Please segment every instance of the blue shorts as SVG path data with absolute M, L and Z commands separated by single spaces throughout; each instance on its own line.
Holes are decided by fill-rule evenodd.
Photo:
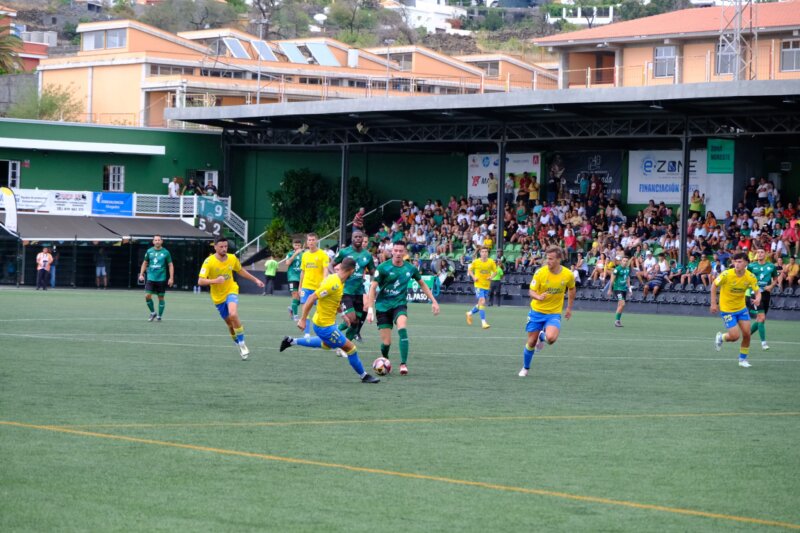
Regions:
M 720 312 L 720 315 L 722 318 L 726 328 L 729 329 L 737 326 L 739 321 L 750 321 L 750 316 L 747 307 L 746 307 L 736 312 Z
M 325 345 L 332 349 L 343 347 L 347 342 L 347 339 L 343 333 L 339 330 L 335 324 L 330 326 L 323 327 L 312 323 L 313 329 L 316 335 L 320 338 L 324 345 Z
M 310 296 L 312 294 L 316 291 L 312 289 L 302 288 L 299 290 L 300 304 L 304 304 Z
M 475 294 L 476 298 L 480 299 L 481 298 L 488 299 L 489 297 L 489 292 L 491 292 L 487 289 L 475 288 Z
M 219 313 L 223 320 L 227 319 L 229 315 L 228 304 L 231 303 L 238 303 L 238 294 L 229 294 L 224 302 L 215 305 Z
M 532 310 L 528 313 L 528 320 L 526 326 L 526 331 L 530 333 L 531 332 L 542 331 L 551 326 L 560 329 L 561 319 L 561 313 L 553 314 L 545 314 Z

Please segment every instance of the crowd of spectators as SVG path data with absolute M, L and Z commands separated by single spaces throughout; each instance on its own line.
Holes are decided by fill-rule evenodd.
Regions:
M 497 206 L 494 193 L 488 200 L 451 196 L 447 202 L 429 199 L 422 205 L 403 200 L 398 219 L 384 222 L 370 240 L 377 261 L 389 260 L 393 241 L 407 241 L 410 258 L 424 270 L 438 275 L 445 286 L 453 277 L 453 272 L 465 268 L 473 259 L 482 245 L 492 249 L 492 256 L 503 263 L 505 272 L 531 272 L 543 263 L 545 249 L 554 244 L 567 251 L 567 264 L 575 271 L 577 280 L 607 280 L 616 263 L 628 256 L 633 275 L 642 285 L 672 283 L 709 285 L 717 274 L 727 267 L 731 255 L 742 250 L 754 258 L 756 249 L 763 248 L 782 273 L 779 286 L 790 286 L 798 283 L 797 257 L 800 252 L 800 200 L 784 202 L 774 185 L 764 179 L 751 178 L 737 207 L 720 215 L 705 209 L 705 195 L 695 190 L 690 198 L 686 245 L 687 264 L 680 264 L 679 209 L 652 201 L 642 210 L 627 213 L 615 198 L 607 198 L 598 179 L 597 187 L 586 187 L 586 193 L 549 201 L 539 199 L 539 189 L 532 187 L 507 199 L 503 212 L 505 246 L 500 250 L 495 249 Z

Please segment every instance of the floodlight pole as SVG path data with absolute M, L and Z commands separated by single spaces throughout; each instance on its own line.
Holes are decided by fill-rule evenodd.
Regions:
M 341 146 L 341 169 L 340 192 L 340 210 L 339 233 L 339 244 L 340 249 L 346 246 L 347 238 L 348 206 L 348 192 L 349 164 L 349 145 L 346 144 Z
M 390 83 L 390 46 L 396 41 L 393 39 L 385 39 L 383 43 L 387 45 L 386 64 L 386 96 L 389 97 Z
M 689 130 L 688 117 L 686 117 L 684 124 L 684 134 L 682 140 L 682 148 L 683 154 L 682 158 L 683 166 L 681 189 L 680 218 L 679 225 L 680 229 L 679 233 L 680 251 L 679 259 L 684 268 L 687 263 L 688 250 L 686 249 L 687 241 L 688 209 L 690 170 L 691 157 L 690 150 L 691 137 L 689 135 Z
M 506 135 L 503 131 L 502 140 L 498 142 L 499 160 L 498 195 L 497 215 L 496 222 L 496 244 L 498 253 L 503 249 L 504 243 L 504 219 L 505 197 L 506 161 Z

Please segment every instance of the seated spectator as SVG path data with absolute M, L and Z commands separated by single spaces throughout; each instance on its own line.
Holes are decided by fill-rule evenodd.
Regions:
M 605 281 L 606 272 L 605 268 L 608 261 L 605 253 L 600 253 L 595 263 L 594 270 L 592 271 L 591 278 L 592 281 L 599 279 Z
M 699 261 L 698 257 L 694 253 L 691 257 L 689 262 L 684 269 L 684 273 L 681 277 L 681 284 L 685 285 L 690 284 L 696 284 L 693 280 Z
M 670 259 L 670 269 L 667 275 L 667 282 L 673 283 L 680 282 L 680 279 L 683 273 L 683 266 L 674 259 Z
M 206 185 L 204 189 L 204 195 L 212 197 L 217 198 L 218 194 L 218 190 L 216 186 L 213 182 L 209 181 Z
M 643 291 L 643 296 L 646 297 L 651 291 L 654 297 L 658 295 L 667 280 L 667 274 L 659 272 L 650 280 L 645 284 Z
M 709 287 L 711 279 L 710 275 L 712 271 L 711 262 L 708 255 L 702 255 L 693 274 L 693 282 L 696 286 L 698 282 L 703 284 L 705 287 Z
M 779 281 L 781 287 L 785 286 L 790 288 L 798 282 L 798 278 L 800 275 L 800 264 L 798 264 L 795 257 L 791 256 L 788 264 L 784 265 L 783 274 L 782 278 Z
M 657 259 L 653 257 L 652 251 L 648 250 L 645 253 L 645 257 L 640 270 L 637 274 L 637 278 L 641 284 L 643 284 L 652 279 L 657 272 L 659 272 Z

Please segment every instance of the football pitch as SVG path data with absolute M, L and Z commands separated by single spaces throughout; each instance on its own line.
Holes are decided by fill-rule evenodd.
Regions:
M 409 304 L 410 375 L 399 376 L 396 334 L 390 355 L 396 369 L 378 385 L 362 385 L 346 361 L 327 351 L 293 347 L 281 354 L 276 350 L 283 335 L 298 333 L 287 312 L 288 298 L 242 295 L 239 306 L 252 356 L 243 362 L 207 294 L 169 293 L 163 323 L 149 323 L 141 292 L 0 290 L 0 530 L 5 531 L 606 531 L 738 531 L 800 529 L 800 335 L 797 322 L 768 321 L 769 352 L 753 344 L 750 369 L 739 368 L 734 344 L 715 352 L 712 337 L 723 325 L 718 317 L 679 317 L 625 314 L 622 329 L 613 328 L 613 303 L 606 313 L 579 312 L 563 324 L 559 342 L 536 355 L 530 376 L 519 379 L 526 309 L 517 307 L 488 308 L 489 331 L 464 323 L 465 306 L 443 305 L 441 316 L 432 317 L 429 305 Z M 378 356 L 378 330 L 367 324 L 358 350 L 366 367 Z

